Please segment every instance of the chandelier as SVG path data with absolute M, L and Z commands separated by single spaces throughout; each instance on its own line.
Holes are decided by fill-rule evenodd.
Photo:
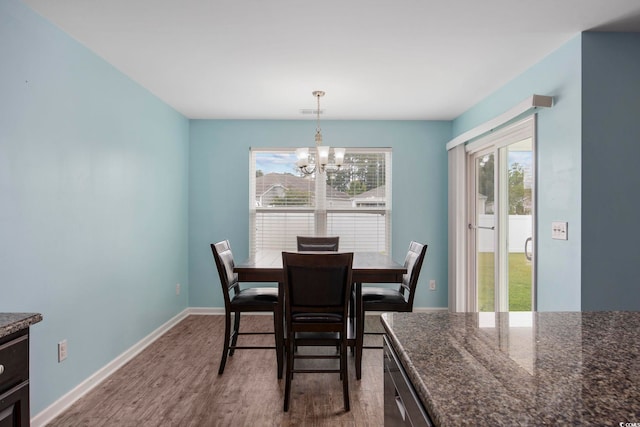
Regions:
M 320 97 L 325 95 L 325 91 L 313 91 L 313 96 L 317 98 L 317 127 L 315 137 L 315 153 L 310 153 L 308 146 L 296 149 L 296 165 L 301 172 L 305 175 L 310 175 L 316 172 L 319 164 L 321 173 L 327 170 L 334 171 L 340 169 L 344 162 L 345 148 L 333 148 L 334 164 L 329 163 L 330 147 L 322 145 L 322 137 L 320 125 Z

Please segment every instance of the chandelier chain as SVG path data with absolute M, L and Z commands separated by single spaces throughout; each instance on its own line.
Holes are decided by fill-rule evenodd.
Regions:
M 317 100 L 317 107 L 316 111 L 317 117 L 317 125 L 315 138 L 316 146 L 322 145 L 322 137 L 320 125 L 320 97 L 324 95 L 324 91 L 315 91 L 312 93 L 316 96 Z

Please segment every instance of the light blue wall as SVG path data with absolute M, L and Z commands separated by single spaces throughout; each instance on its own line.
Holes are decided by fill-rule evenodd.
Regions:
M 465 113 L 453 121 L 454 137 L 508 110 L 533 94 L 553 96 L 555 105 L 550 109 L 539 109 L 537 127 L 537 235 L 537 308 L 541 311 L 564 310 L 580 310 L 581 296 L 581 123 L 582 94 L 581 90 L 581 36 L 577 36 Z M 551 223 L 555 220 L 569 221 L 569 241 L 551 240 Z
M 189 237 L 189 305 L 195 307 L 223 307 L 222 295 L 209 244 L 224 239 L 229 239 L 237 259 L 242 260 L 248 256 L 249 147 L 292 147 L 312 145 L 316 125 L 311 121 L 191 120 L 190 132 Z M 393 179 L 392 254 L 397 261 L 403 260 L 411 240 L 426 242 L 429 246 L 415 302 L 416 307 L 447 307 L 447 162 L 445 143 L 451 138 L 451 123 L 418 121 L 322 121 L 322 128 L 325 144 L 332 146 L 357 147 L 393 147 Z M 435 279 L 439 285 L 437 291 L 428 291 L 428 279 Z
M 640 258 L 640 229 L 638 220 L 640 209 L 639 187 L 640 183 L 640 78 L 640 33 L 584 33 L 583 41 L 582 164 L 583 175 L 582 196 L 582 310 L 640 310 L 640 291 L 638 287 L 638 262 Z
M 35 415 L 187 306 L 187 293 L 175 296 L 175 283 L 187 284 L 188 120 L 151 95 L 18 1 L 0 0 L 0 312 L 42 312 L 45 321 L 31 327 L 31 413 Z M 68 360 L 57 364 L 57 341 L 68 339 Z

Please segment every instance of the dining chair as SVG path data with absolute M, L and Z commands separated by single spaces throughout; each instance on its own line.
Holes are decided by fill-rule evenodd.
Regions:
M 322 236 L 297 236 L 297 250 L 300 252 L 309 252 L 313 251 L 320 252 L 326 252 L 328 251 L 337 252 L 339 247 L 339 236 L 332 236 L 328 237 Z
M 363 286 L 362 291 L 360 317 L 360 325 L 364 326 L 365 315 L 367 311 L 390 312 L 411 312 L 413 309 L 413 305 L 419 277 L 428 246 L 414 241 L 411 241 L 404 263 L 407 273 L 403 275 L 403 279 L 397 288 L 387 287 L 377 287 Z M 363 348 L 382 348 L 382 346 L 363 346 Z M 369 335 L 382 333 L 364 333 Z
M 344 406 L 345 411 L 350 411 L 348 383 L 347 356 L 347 317 L 349 298 L 352 287 L 352 271 L 353 253 L 294 253 L 282 252 L 284 277 L 283 277 L 287 339 L 287 354 L 284 411 L 288 411 L 290 399 L 292 378 L 294 373 L 339 373 L 342 381 Z M 297 369 L 294 364 L 296 359 L 339 359 L 339 369 Z M 298 346 L 337 346 L 339 350 L 338 354 L 301 354 L 293 350 Z
M 297 249 L 299 252 L 308 251 L 338 251 L 339 243 L 339 236 L 331 237 L 300 236 L 297 236 Z
M 224 372 L 227 356 L 232 357 L 235 350 L 244 349 L 276 349 L 277 375 L 278 379 L 282 378 L 284 351 L 283 312 L 277 287 L 241 287 L 237 275 L 234 271 L 234 260 L 229 241 L 225 240 L 211 245 L 213 255 L 219 275 L 225 306 L 225 330 L 223 352 L 218 372 L 219 376 Z M 248 331 L 240 332 L 240 320 L 243 312 L 269 312 L 273 313 L 274 327 L 273 332 L 262 332 Z M 239 335 L 263 335 L 270 334 L 275 335 L 275 346 L 238 346 L 237 342 Z M 231 329 L 231 316 L 232 312 L 234 316 L 233 331 Z

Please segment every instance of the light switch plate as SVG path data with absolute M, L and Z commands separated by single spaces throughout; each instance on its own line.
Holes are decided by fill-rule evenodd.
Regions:
M 67 340 L 65 339 L 58 343 L 58 361 L 59 363 L 63 361 L 67 358 Z
M 561 221 L 552 221 L 552 239 L 564 240 L 568 240 L 568 223 Z

